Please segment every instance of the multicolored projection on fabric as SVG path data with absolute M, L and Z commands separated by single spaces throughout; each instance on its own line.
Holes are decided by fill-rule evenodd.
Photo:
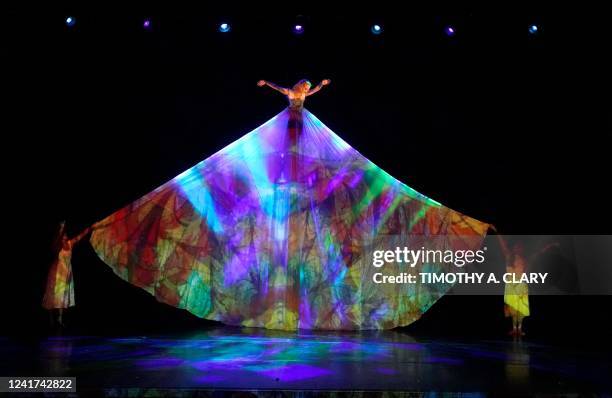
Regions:
M 198 316 L 228 324 L 290 330 L 302 329 L 380 329 L 409 324 L 420 317 L 445 291 L 434 286 L 383 286 L 374 284 L 367 276 L 371 267 L 365 252 L 374 248 L 380 239 L 390 235 L 446 236 L 446 247 L 456 249 L 466 245 L 461 236 L 478 237 L 468 245 L 480 245 L 488 225 L 449 209 L 422 195 L 390 176 L 351 147 L 308 111 L 286 109 L 266 123 L 162 186 L 99 223 L 90 240 L 98 254 L 121 278 L 152 293 L 157 300 L 189 311 Z

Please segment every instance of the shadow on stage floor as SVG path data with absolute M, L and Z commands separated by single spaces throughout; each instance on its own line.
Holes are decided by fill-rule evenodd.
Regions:
M 609 354 L 595 349 L 574 349 L 537 343 L 532 341 L 416 339 L 401 331 L 369 332 L 285 332 L 246 328 L 213 327 L 199 333 L 142 336 L 104 337 L 58 335 L 34 339 L 0 338 L 1 358 L 0 375 L 21 376 L 72 376 L 77 378 L 77 392 L 118 396 L 150 394 L 165 396 L 174 393 L 208 396 L 213 390 L 235 395 L 237 391 L 259 391 L 255 395 L 275 396 L 271 389 L 285 397 L 300 392 L 301 396 L 320 396 L 336 390 L 336 396 L 365 392 L 387 391 L 424 393 L 429 392 L 453 392 L 462 396 L 468 393 L 503 395 L 593 393 L 612 391 Z

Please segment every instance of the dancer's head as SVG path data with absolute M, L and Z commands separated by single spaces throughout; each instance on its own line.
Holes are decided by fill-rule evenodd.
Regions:
M 305 93 L 309 91 L 312 85 L 311 82 L 305 79 L 303 79 L 296 83 L 293 87 L 293 91 L 303 92 Z

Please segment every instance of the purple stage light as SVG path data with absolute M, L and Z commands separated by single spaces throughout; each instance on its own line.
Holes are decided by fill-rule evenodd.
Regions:
M 150 29 L 152 25 L 151 20 L 149 19 L 145 19 L 143 22 L 143 28 L 146 29 Z
M 300 24 L 296 24 L 293 28 L 293 32 L 297 34 L 302 34 L 304 31 L 304 26 Z
M 445 31 L 445 34 L 450 37 L 454 36 L 456 32 L 455 33 L 455 29 L 451 26 L 447 26 L 444 31 Z

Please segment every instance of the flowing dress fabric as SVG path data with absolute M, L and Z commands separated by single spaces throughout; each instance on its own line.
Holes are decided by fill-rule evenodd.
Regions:
M 504 312 L 506 317 L 515 317 L 522 318 L 530 315 L 529 294 L 528 284 L 520 282 L 522 283 L 506 283 L 504 293 Z M 525 262 L 523 258 L 516 256 L 512 262 L 512 265 L 506 267 L 506 272 L 511 273 L 519 277 L 522 272 L 525 268 Z
M 123 279 L 148 291 L 159 301 L 187 310 L 198 316 L 228 324 L 290 330 L 302 329 L 380 329 L 406 325 L 419 318 L 448 288 L 443 286 L 411 285 L 376 286 L 372 281 L 373 264 L 367 254 L 387 237 L 415 235 L 440 238 L 446 248 L 479 249 L 488 225 L 447 208 L 415 191 L 392 177 L 352 148 L 313 115 L 299 105 L 285 110 L 261 126 L 140 199 L 103 220 L 91 236 L 91 243 L 98 255 Z M 465 236 L 476 238 L 466 242 Z
M 42 304 L 45 309 L 64 309 L 75 305 L 73 276 L 71 264 L 72 250 L 73 244 L 69 242 L 61 248 L 56 259 L 50 267 L 47 279 L 46 288 Z

